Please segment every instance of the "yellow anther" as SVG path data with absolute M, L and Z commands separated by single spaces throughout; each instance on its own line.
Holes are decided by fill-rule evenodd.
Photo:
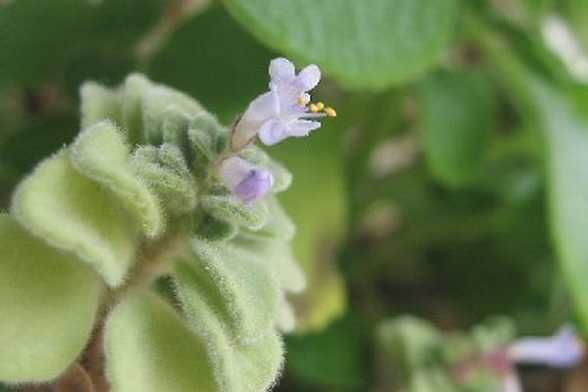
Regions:
M 325 107 L 324 103 L 322 102 L 318 102 L 315 104 L 318 110 L 318 111 L 322 111 Z
M 313 103 L 309 105 L 309 109 L 312 113 L 316 113 L 320 111 L 319 107 L 318 106 L 318 105 Z
M 324 110 L 325 114 L 329 117 L 336 117 L 337 115 L 337 113 L 335 109 L 331 107 L 326 107 Z
M 298 97 L 297 102 L 300 106 L 304 106 L 306 104 L 306 100 L 304 96 L 302 96 L 302 95 Z

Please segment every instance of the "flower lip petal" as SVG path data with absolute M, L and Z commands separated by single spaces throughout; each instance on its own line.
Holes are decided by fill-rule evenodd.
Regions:
M 275 120 L 266 121 L 260 128 L 258 134 L 258 135 L 263 144 L 270 146 L 278 143 L 290 136 L 288 129 L 286 125 L 283 121 Z
M 234 155 L 225 159 L 219 164 L 218 173 L 218 177 L 229 190 L 242 201 L 248 203 L 256 200 L 266 195 L 272 188 L 274 181 L 272 173 L 267 169 L 258 166 L 238 156 Z
M 272 173 L 265 169 L 254 169 L 250 171 L 248 176 L 235 187 L 234 192 L 237 197 L 238 197 L 244 202 L 248 203 L 256 200 L 266 195 L 271 189 L 274 181 Z

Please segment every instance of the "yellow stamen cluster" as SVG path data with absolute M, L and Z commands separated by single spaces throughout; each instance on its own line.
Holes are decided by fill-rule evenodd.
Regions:
M 315 113 L 324 112 L 327 117 L 336 117 L 337 113 L 335 109 L 331 107 L 326 107 L 323 102 L 319 102 L 315 103 L 311 103 L 309 106 L 309 110 L 313 113 Z

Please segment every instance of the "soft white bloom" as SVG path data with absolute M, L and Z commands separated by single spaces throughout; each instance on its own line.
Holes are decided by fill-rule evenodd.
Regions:
M 259 96 L 252 101 L 245 112 L 234 127 L 231 142 L 232 150 L 239 151 L 257 135 L 265 145 L 274 145 L 288 137 L 298 137 L 305 136 L 322 125 L 315 119 L 327 116 L 335 116 L 336 112 L 331 108 L 325 108 L 322 103 L 310 104 L 310 96 L 307 92 L 314 88 L 319 82 L 322 75 L 317 65 L 309 65 L 296 74 L 294 64 L 285 58 L 276 58 L 270 62 L 269 71 L 270 76 L 269 91 Z
M 568 326 L 564 326 L 553 336 L 545 338 L 530 337 L 517 340 L 510 346 L 508 351 L 509 357 L 513 362 L 543 365 L 560 368 L 571 367 L 579 363 L 582 359 L 585 351 L 583 343 L 581 342 L 572 328 Z
M 273 176 L 269 170 L 255 165 L 237 156 L 232 156 L 223 160 L 220 164 L 218 171 L 218 175 L 223 184 L 241 200 L 246 203 L 254 201 L 264 196 L 271 190 L 274 180 Z

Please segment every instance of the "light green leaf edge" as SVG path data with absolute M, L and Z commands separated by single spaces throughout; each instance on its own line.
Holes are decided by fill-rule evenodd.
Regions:
M 147 237 L 156 237 L 163 231 L 166 223 L 158 200 L 134 172 L 130 164 L 130 149 L 123 135 L 112 122 L 107 120 L 98 123 L 82 132 L 77 138 L 70 148 L 70 156 L 75 167 L 85 176 L 96 181 L 107 188 L 118 198 L 141 225 L 143 231 Z
M 11 213 L 26 229 L 49 244 L 57 248 L 73 252 L 83 261 L 89 264 L 104 278 L 108 285 L 115 287 L 122 283 L 133 261 L 138 238 L 138 228 L 125 211 L 118 207 L 107 190 L 77 172 L 70 161 L 68 151 L 63 150 L 39 164 L 35 170 L 18 186 L 13 196 Z
M 271 270 L 257 258 L 231 246 L 231 243 L 213 243 L 199 239 L 193 239 L 192 244 L 195 259 L 186 264 L 192 268 L 192 277 L 199 280 L 199 286 L 207 289 L 212 296 L 218 298 L 214 310 L 221 321 L 228 326 L 228 332 L 241 344 L 246 345 L 259 340 L 269 333 L 273 328 L 280 295 L 277 279 Z

